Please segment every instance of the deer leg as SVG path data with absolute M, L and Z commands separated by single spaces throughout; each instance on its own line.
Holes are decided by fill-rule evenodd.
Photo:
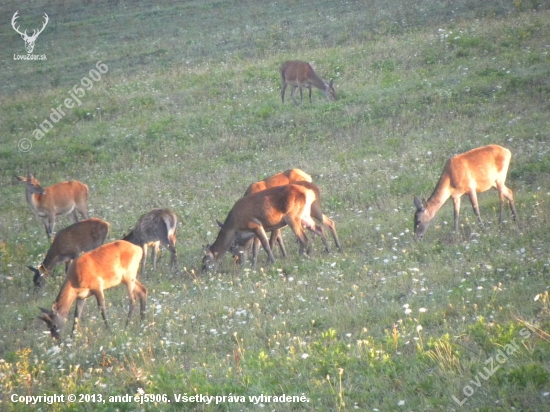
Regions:
M 458 232 L 458 223 L 460 207 L 460 201 L 461 203 L 460 197 L 453 197 L 454 213 L 454 231 L 457 232 Z
M 291 97 L 295 104 L 297 105 L 298 103 L 295 98 L 295 94 L 296 90 L 298 87 L 299 86 L 293 86 L 291 93 Z
M 259 223 L 254 229 L 253 228 L 255 234 L 259 239 L 262 245 L 268 256 L 268 261 L 273 264 L 275 260 L 273 256 L 271 248 L 270 248 L 268 239 L 264 229 Z
M 339 250 L 341 250 L 341 246 L 336 230 L 334 221 L 327 217 L 327 216 L 323 214 L 322 217 L 321 223 L 326 226 L 328 227 L 331 232 L 336 245 Z
M 307 249 L 308 254 L 311 252 L 308 248 L 308 239 L 303 229 L 302 220 L 298 217 L 295 218 L 289 218 L 286 222 L 291 228 L 298 239 L 300 244 L 299 252 L 302 256 Z
M 109 326 L 106 315 L 105 302 L 103 291 L 99 290 L 101 291 L 94 292 L 97 302 L 99 308 L 106 327 L 108 330 Z
M 84 306 L 85 306 L 85 299 L 77 299 L 76 301 L 74 317 L 73 329 L 72 330 L 71 335 L 74 335 L 75 332 L 78 327 Z
M 147 294 L 147 290 L 139 281 L 135 280 L 134 285 L 134 301 L 136 294 L 139 298 L 140 302 L 140 313 L 141 321 L 145 319 L 146 302 Z
M 309 95 L 310 105 L 312 102 L 312 88 L 310 85 L 309 90 Z
M 301 84 L 299 85 L 300 97 L 300 104 L 303 104 L 303 95 L 302 90 L 303 92 L 302 88 L 303 89 Z
M 47 235 L 49 240 L 51 241 L 52 239 L 53 230 L 54 228 L 55 216 L 49 215 L 48 215 L 45 220 L 44 222 L 46 230 Z
M 517 218 L 515 206 L 513 196 L 513 192 L 508 188 L 504 185 L 500 185 L 502 186 L 497 188 L 499 192 L 500 202 L 500 212 L 499 223 L 502 223 L 502 219 L 503 209 L 504 200 L 506 199 L 508 200 L 513 217 L 514 220 L 517 220 Z
M 257 259 L 259 252 L 261 244 L 261 242 L 258 237 L 256 237 L 256 236 L 252 238 L 252 267 L 255 267 L 257 262 Z
M 283 240 L 282 235 L 281 229 L 277 229 L 273 231 L 272 232 L 272 233 L 270 241 L 270 245 L 273 250 L 275 242 L 276 241 L 279 246 L 280 249 L 283 256 L 284 257 L 286 258 L 287 256 L 286 248 L 285 248 Z
M 142 279 L 145 275 L 145 268 L 148 250 L 148 246 L 147 243 L 143 243 L 145 244 L 142 244 L 143 254 L 141 264 L 142 264 L 141 273 Z
M 483 227 L 484 225 L 480 216 L 480 214 L 477 197 L 475 189 L 470 191 L 469 195 L 472 205 L 474 212 L 478 219 L 479 224 Z
M 283 82 L 281 93 L 282 102 L 284 105 L 284 96 L 287 85 L 287 83 L 285 82 Z

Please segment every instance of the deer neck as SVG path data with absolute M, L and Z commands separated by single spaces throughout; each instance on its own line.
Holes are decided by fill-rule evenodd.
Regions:
M 215 241 L 209 248 L 210 252 L 214 255 L 216 261 L 222 258 L 222 257 L 231 245 L 236 233 L 234 229 L 229 229 L 225 227 L 228 223 L 227 219 L 217 237 Z
M 66 320 L 68 316 L 69 311 L 73 303 L 77 296 L 76 290 L 69 284 L 67 279 L 63 285 L 59 293 L 55 302 L 57 314 Z
M 430 215 L 434 216 L 435 214 L 443 205 L 449 198 L 451 194 L 449 184 L 450 186 L 450 181 L 449 177 L 445 175 L 442 175 L 431 196 L 427 201 L 427 207 L 425 208 Z
M 312 86 L 313 86 L 323 91 L 327 91 L 329 86 L 328 85 L 328 84 L 314 73 L 313 73 L 309 80 Z

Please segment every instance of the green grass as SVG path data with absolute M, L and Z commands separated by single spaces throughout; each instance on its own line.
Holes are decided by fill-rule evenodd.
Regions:
M 381 411 L 502 410 L 540 411 L 550 409 L 550 301 L 548 297 L 550 194 L 550 81 L 550 10 L 544 1 L 438 1 L 304 2 L 167 1 L 151 2 L 40 0 L 19 8 L 21 27 L 38 27 L 45 11 L 51 22 L 37 39 L 34 54 L 47 54 L 46 62 L 13 61 L 11 55 L 24 53 L 23 42 L 7 23 L 0 28 L 0 36 L 7 58 L 0 60 L 0 162 L 2 193 L 0 205 L 0 410 L 27 410 L 30 406 L 10 401 L 12 395 L 100 394 L 107 402 L 84 406 L 101 410 L 158 410 L 158 405 L 114 402 L 109 396 L 144 393 L 168 395 L 172 402 L 161 406 L 165 410 L 235 411 L 261 409 L 248 396 L 305 396 L 310 402 L 279 403 L 263 401 L 265 410 L 377 410 Z M 63 279 L 61 267 L 40 292 L 34 292 L 28 265 L 39 265 L 49 247 L 43 226 L 25 204 L 23 187 L 12 176 L 33 172 L 44 186 L 75 178 L 90 185 L 90 213 L 111 223 L 110 240 L 121 238 L 142 214 L 155 207 L 170 207 L 178 216 L 178 273 L 170 273 L 166 252 L 157 270 L 140 279 L 149 290 L 147 321 L 123 328 L 128 307 L 122 286 L 106 292 L 111 331 L 105 330 L 94 300 L 88 301 L 79 335 L 69 338 L 71 318 L 61 342 L 52 341 L 37 315 L 54 301 Z M 235 267 L 227 255 L 216 274 L 199 275 L 204 246 L 216 239 L 217 226 L 250 183 L 294 166 L 307 171 L 323 191 L 323 211 L 335 221 L 344 250 L 326 254 L 318 237 L 311 258 L 301 257 L 290 230 L 284 231 L 289 257 L 268 265 L 262 251 L 257 269 Z M 448 157 L 492 142 L 509 148 L 513 154 L 507 184 L 514 192 L 520 221 L 514 223 L 507 208 L 503 225 L 498 224 L 498 197 L 495 191 L 479 194 L 480 210 L 486 226 L 480 229 L 467 198 L 463 198 L 459 232 L 452 233 L 452 203 L 442 207 L 421 243 L 412 239 L 414 196 L 429 197 Z M 333 78 L 338 100 L 330 105 L 318 90 L 298 108 L 289 100 L 281 105 L 278 68 L 287 59 L 309 60 L 323 79 Z M 32 133 L 101 60 L 109 69 L 41 140 L 35 139 Z M 219 403 L 175 403 L 174 394 L 227 397 Z M 519 346 L 490 377 L 484 368 L 512 343 Z M 80 410 L 83 404 L 39 404 L 34 410 Z M 33 148 L 25 154 L 16 148 L 22 138 L 30 139 Z M 16 10 L 2 3 L 1 14 L 10 17 Z M 61 217 L 57 230 L 70 222 Z

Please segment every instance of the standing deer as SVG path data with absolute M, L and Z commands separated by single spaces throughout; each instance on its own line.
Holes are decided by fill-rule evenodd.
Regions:
M 66 266 L 65 273 L 66 273 L 71 262 L 83 253 L 95 249 L 104 243 L 110 228 L 109 223 L 97 218 L 90 218 L 73 224 L 61 230 L 56 234 L 43 262 L 37 269 L 31 266 L 27 266 L 34 274 L 33 282 L 36 287 L 42 287 L 45 282 L 45 277 L 50 276 L 57 264 L 64 262 Z
M 142 276 L 144 276 L 148 245 L 153 248 L 153 271 L 156 271 L 156 262 L 160 244 L 168 248 L 171 254 L 171 268 L 173 271 L 176 266 L 177 252 L 175 247 L 176 240 L 177 217 L 170 209 L 153 209 L 152 211 L 141 216 L 132 231 L 127 235 L 123 237 L 123 239 L 139 246 L 143 247 Z
M 302 88 L 309 88 L 309 99 L 311 104 L 312 86 L 317 88 L 323 92 L 329 102 L 336 100 L 336 94 L 333 85 L 333 80 L 331 79 L 329 83 L 327 83 L 319 77 L 309 63 L 301 61 L 287 61 L 280 67 L 280 72 L 282 84 L 281 97 L 284 105 L 284 96 L 287 85 L 292 86 L 291 97 L 295 104 L 298 104 L 295 98 L 295 92 L 298 88 L 300 92 L 300 102 L 303 103 L 302 94 Z
M 28 54 L 32 53 L 34 48 L 36 39 L 37 39 L 39 34 L 43 31 L 47 24 L 49 20 L 48 14 L 44 13 L 44 22 L 42 28 L 38 30 L 34 29 L 32 36 L 28 36 L 26 29 L 24 33 L 19 30 L 19 26 L 16 27 L 16 21 L 18 17 L 18 11 L 16 11 L 12 18 L 11 24 L 13 28 L 17 33 L 21 35 L 22 38 L 25 42 L 25 47 Z
M 469 196 L 474 212 L 478 219 L 480 225 L 484 226 L 480 216 L 476 192 L 485 192 L 494 186 L 499 192 L 500 205 L 499 222 L 502 223 L 502 217 L 504 198 L 508 200 L 514 220 L 516 220 L 516 211 L 513 198 L 513 192 L 505 186 L 505 182 L 512 153 L 507 149 L 497 145 L 489 145 L 477 148 L 451 158 L 447 162 L 438 183 L 429 199 L 420 201 L 416 196 L 413 202 L 417 209 L 414 218 L 414 231 L 417 238 L 422 238 L 435 214 L 443 205 L 450 196 L 453 200 L 454 206 L 454 232 L 458 231 L 458 221 L 461 195 L 465 194 Z
M 292 183 L 301 185 L 315 192 L 316 198 L 311 207 L 310 215 L 317 220 L 330 229 L 338 249 L 342 249 L 337 235 L 334 222 L 321 212 L 320 198 L 321 196 L 319 187 L 311 182 L 311 177 L 299 169 L 292 169 L 272 176 L 267 178 L 262 181 L 251 184 L 245 193 L 245 195 L 257 192 L 278 185 Z M 253 251 L 253 266 L 255 266 L 260 244 L 259 239 L 250 233 L 239 233 L 236 238 L 230 249 L 231 253 L 236 257 L 238 264 L 242 264 L 251 247 Z M 287 256 L 281 233 L 281 229 L 277 229 L 272 232 L 270 240 L 270 247 L 273 249 L 275 241 L 277 241 L 285 258 Z M 327 254 L 330 250 L 322 226 L 318 227 Z M 223 225 L 218 220 L 218 224 L 221 228 Z M 288 181 L 288 183 L 283 182 Z
M 277 173 L 262 180 L 249 185 L 244 195 L 245 196 L 273 187 L 286 185 L 292 183 L 304 181 L 307 182 L 312 182 L 311 176 L 298 168 L 294 168 L 285 171 Z M 241 238 L 236 244 L 231 247 L 231 253 L 236 257 L 238 265 L 244 263 L 244 257 L 248 252 L 253 243 L 259 251 L 260 239 L 250 234 L 245 238 Z M 286 257 L 287 255 L 284 245 L 280 229 L 272 231 L 270 239 L 270 246 L 272 250 L 276 241 L 281 249 L 282 256 Z M 223 224 L 217 220 L 218 225 L 221 227 Z
M 311 205 L 315 199 L 315 192 L 302 186 L 291 184 L 290 185 L 275 187 L 240 198 L 230 211 L 214 243 L 207 247 L 206 253 L 202 263 L 203 272 L 214 268 L 229 248 L 238 232 L 250 232 L 259 238 L 262 245 L 268 256 L 269 262 L 274 262 L 274 258 L 265 232 L 274 230 L 289 225 L 297 237 L 300 243 L 300 254 L 307 250 L 308 241 L 303 226 L 316 233 L 320 233 L 315 223 L 311 218 L 310 213 Z
M 129 311 L 126 324 L 127 326 L 134 310 L 134 302 L 138 297 L 140 301 L 141 319 L 144 319 L 147 294 L 147 290 L 136 278 L 143 252 L 141 248 L 126 241 L 114 241 L 84 254 L 72 262 L 67 273 L 63 284 L 51 310 L 40 308 L 43 313 L 39 318 L 47 324 L 53 338 L 59 339 L 70 309 L 76 299 L 76 304 L 72 334 L 76 330 L 86 299 L 91 296 L 95 296 L 107 329 L 109 327 L 105 310 L 104 290 L 118 285 L 122 283 L 126 285 L 129 299 Z
M 84 219 L 88 219 L 88 186 L 81 182 L 73 180 L 59 183 L 42 189 L 39 181 L 30 173 L 27 178 L 20 176 L 15 177 L 20 181 L 26 183 L 26 199 L 31 209 L 39 218 L 43 219 L 48 239 L 51 239 L 54 227 L 56 216 L 60 216 L 70 214 L 74 224 L 78 220 L 77 211 L 81 214 Z

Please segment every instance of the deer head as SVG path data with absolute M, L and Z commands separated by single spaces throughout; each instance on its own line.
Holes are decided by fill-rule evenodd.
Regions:
M 43 31 L 47 24 L 49 20 L 48 14 L 44 13 L 44 22 L 42 28 L 39 30 L 34 29 L 32 36 L 28 36 L 26 29 L 24 33 L 19 30 L 19 26 L 16 27 L 16 20 L 19 16 L 18 15 L 18 11 L 16 11 L 12 19 L 12 26 L 15 31 L 20 34 L 22 38 L 25 42 L 25 47 L 28 54 L 32 53 L 34 48 L 35 42 L 39 34 Z

